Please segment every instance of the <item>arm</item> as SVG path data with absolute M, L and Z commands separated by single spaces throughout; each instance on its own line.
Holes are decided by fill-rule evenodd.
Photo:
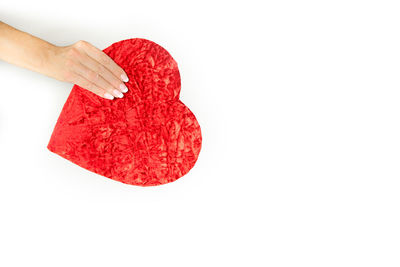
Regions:
M 72 45 L 63 47 L 56 46 L 50 43 L 24 32 L 18 30 L 0 21 L 0 59 L 15 65 L 35 71 L 56 79 L 76 84 L 104 98 L 112 99 L 115 97 L 123 97 L 123 93 L 127 92 L 127 88 L 124 83 L 128 81 L 126 73 L 109 57 L 99 49 L 84 41 L 79 41 Z

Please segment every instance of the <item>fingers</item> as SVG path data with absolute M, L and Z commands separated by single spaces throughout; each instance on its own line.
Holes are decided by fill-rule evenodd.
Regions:
M 119 92 L 126 93 L 128 90 L 124 83 L 119 79 L 105 67 L 92 58 L 86 54 L 83 54 L 79 59 L 82 65 L 86 66 L 87 68 L 100 75 L 104 81 L 108 83 L 109 84 L 108 86 L 112 87 L 117 90 L 115 96 L 118 97 L 122 94 Z
M 79 85 L 79 86 L 92 92 L 101 97 L 112 100 L 114 97 L 106 91 L 96 85 L 78 74 L 75 74 L 74 81 L 75 79 L 75 84 Z
M 98 95 L 112 100 L 115 97 L 122 98 L 124 92 L 125 94 L 128 90 L 124 83 L 128 81 L 128 77 L 121 67 L 120 67 L 108 56 L 103 52 L 85 41 L 80 41 L 63 49 L 64 53 L 59 53 L 64 56 L 64 80 L 72 82 L 84 88 L 89 90 Z M 81 84 L 78 83 L 76 75 L 79 75 L 78 79 Z
M 86 66 L 79 62 L 77 62 L 75 66 L 75 72 L 84 78 L 110 94 L 115 97 L 121 98 L 124 96 L 123 95 L 120 90 L 115 89 L 112 85 L 107 82 L 100 74 L 86 67 Z
M 107 55 L 102 51 L 89 43 L 84 41 L 81 41 L 77 43 L 87 54 L 89 56 L 105 67 L 107 69 L 119 80 L 123 81 L 124 82 L 128 82 L 129 80 L 126 74 L 123 69 L 119 66 Z

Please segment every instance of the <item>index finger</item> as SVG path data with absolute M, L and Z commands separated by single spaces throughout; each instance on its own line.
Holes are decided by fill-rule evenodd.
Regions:
M 82 45 L 82 49 L 91 57 L 107 68 L 111 73 L 124 82 L 128 82 L 129 80 L 124 70 L 119 66 L 106 54 L 102 51 L 96 47 L 87 42 L 83 42 Z

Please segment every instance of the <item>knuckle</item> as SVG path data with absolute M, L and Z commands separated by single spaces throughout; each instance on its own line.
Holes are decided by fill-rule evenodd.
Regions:
M 105 68 L 101 65 L 99 64 L 96 68 L 96 72 L 99 73 L 104 73 L 105 72 Z
M 110 63 L 110 59 L 105 55 L 104 55 L 100 57 L 100 63 L 104 65 L 108 65 Z
M 79 48 L 83 48 L 83 47 L 87 46 L 88 43 L 87 42 L 83 40 L 80 40 L 75 43 L 75 47 Z
M 103 90 L 102 90 L 99 88 L 95 86 L 92 86 L 91 91 L 97 95 L 102 96 L 104 94 Z
M 89 90 L 90 90 L 89 85 L 90 84 L 85 81 L 79 81 L 81 82 L 77 83 L 77 85 L 84 89 Z
M 67 53 L 67 57 L 70 58 L 77 58 L 79 54 L 79 52 L 77 48 L 75 47 L 70 47 L 72 48 L 68 50 Z
M 85 86 L 87 86 L 85 88 L 90 91 L 94 92 L 95 91 L 95 87 L 94 84 L 90 83 L 91 82 L 86 82 Z
M 91 71 L 89 70 L 87 74 L 88 79 L 92 81 L 96 81 L 98 77 L 97 73 L 93 71 Z
M 113 78 L 111 82 L 110 80 L 110 84 L 112 84 L 115 88 L 119 88 L 120 90 L 120 87 L 122 84 L 120 80 Z
M 113 89 L 108 88 L 104 91 L 107 92 L 112 95 L 116 96 L 116 95 L 113 90 Z

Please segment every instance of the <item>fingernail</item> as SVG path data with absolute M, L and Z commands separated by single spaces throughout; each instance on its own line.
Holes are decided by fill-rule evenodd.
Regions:
M 105 92 L 104 97 L 111 100 L 114 99 L 114 96 L 110 95 L 112 94 L 106 93 Z
M 123 83 L 122 85 L 121 83 L 120 88 L 123 93 L 125 93 L 129 90 L 128 89 Z
M 129 80 L 126 74 L 122 74 L 121 77 L 121 78 L 124 82 L 128 82 Z
M 123 96 L 123 95 L 119 90 L 115 90 L 112 92 L 120 98 L 124 97 Z

